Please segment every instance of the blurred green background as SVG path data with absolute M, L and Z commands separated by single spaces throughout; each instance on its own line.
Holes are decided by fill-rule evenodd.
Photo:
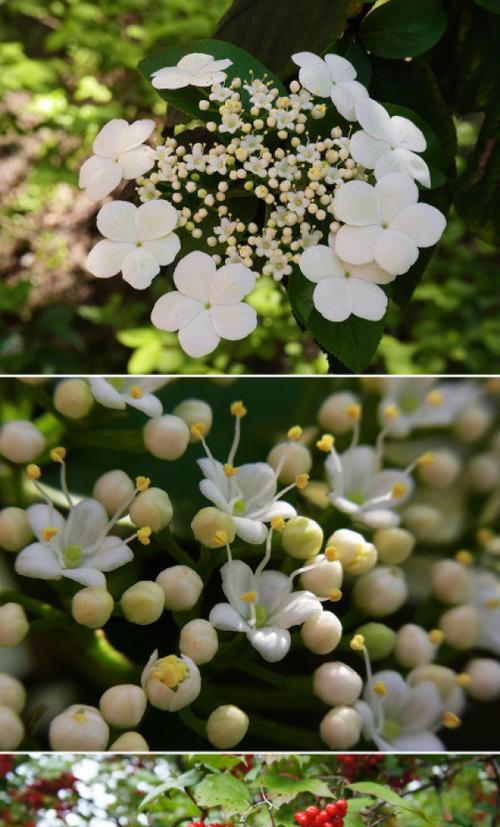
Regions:
M 83 269 L 87 252 L 96 239 L 95 216 L 97 209 L 76 186 L 78 168 L 90 152 L 93 139 L 103 124 L 113 117 L 138 118 L 153 113 L 160 125 L 165 105 L 135 68 L 139 60 L 158 46 L 208 36 L 230 0 L 103 0 L 98 3 L 71 0 L 0 0 L 2 27 L 0 47 L 0 195 L 4 219 L 0 243 L 0 371 L 6 373 L 136 372 L 327 373 L 329 364 L 310 336 L 299 331 L 282 289 L 263 278 L 252 300 L 262 320 L 257 330 L 244 342 L 226 343 L 204 360 L 191 360 L 178 348 L 176 335 L 154 330 L 148 320 L 156 289 L 143 296 L 120 280 L 96 281 Z M 492 289 L 492 274 L 498 260 L 493 249 L 469 236 L 461 220 L 453 214 L 442 243 L 406 312 L 391 306 L 387 333 L 382 339 L 372 371 L 396 373 L 487 373 L 494 370 L 500 351 L 500 323 L 496 291 Z M 475 141 L 478 124 L 474 118 L 458 123 L 460 168 Z

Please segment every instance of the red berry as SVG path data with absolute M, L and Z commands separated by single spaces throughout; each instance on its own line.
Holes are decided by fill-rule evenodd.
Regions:
M 320 811 L 318 807 L 316 806 L 312 805 L 307 807 L 305 811 L 306 815 L 312 819 L 315 819 L 318 815 Z
M 337 802 L 336 806 L 338 814 L 342 817 L 346 815 L 348 808 L 348 802 L 344 799 L 339 799 Z
M 296 812 L 294 817 L 296 822 L 299 824 L 299 827 L 308 827 L 308 819 L 305 813 L 301 811 L 297 812 Z
M 327 813 L 329 817 L 337 815 L 338 810 L 337 809 L 337 805 L 332 803 L 328 803 L 325 808 L 326 812 Z

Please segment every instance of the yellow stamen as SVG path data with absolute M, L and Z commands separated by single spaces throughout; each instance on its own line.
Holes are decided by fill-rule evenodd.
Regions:
M 455 555 L 455 559 L 461 564 L 465 566 L 469 566 L 473 564 L 474 560 L 474 556 L 467 550 L 463 549 L 458 551 Z
M 82 723 L 86 722 L 87 718 L 85 711 L 81 710 L 79 710 L 73 714 L 72 717 L 73 720 L 78 723 Z
M 448 710 L 443 715 L 442 722 L 444 727 L 451 729 L 455 729 L 459 727 L 462 722 L 460 718 L 453 712 Z
M 136 479 L 136 489 L 141 492 L 147 490 L 150 486 L 151 483 L 150 478 L 143 476 L 137 476 Z
M 439 406 L 443 403 L 444 399 L 442 392 L 438 390 L 434 390 L 429 393 L 426 398 L 427 403 L 435 407 Z
M 484 601 L 484 607 L 488 609 L 495 609 L 500 607 L 500 598 L 496 597 L 491 597 Z
M 140 386 L 136 385 L 130 387 L 130 394 L 133 399 L 138 399 L 142 398 L 143 394 L 143 392 Z
M 406 493 L 407 487 L 404 483 L 396 483 L 392 487 L 391 492 L 392 498 L 400 498 Z
M 44 530 L 42 534 L 42 539 L 46 542 L 48 542 L 55 536 L 59 533 L 59 530 L 55 527 L 50 527 L 50 526 L 45 529 Z
M 465 672 L 458 674 L 456 680 L 458 685 L 462 687 L 463 688 L 467 688 L 471 683 L 471 678 L 469 674 Z
M 225 463 L 223 467 L 225 476 L 229 478 L 233 477 L 234 476 L 239 472 L 239 468 L 235 468 L 235 467 L 228 463 Z
M 138 530 L 137 534 L 137 538 L 141 544 L 145 545 L 149 545 L 151 541 L 150 538 L 152 533 L 152 529 L 148 526 L 143 526 Z
M 427 451 L 417 458 L 417 465 L 422 466 L 428 465 L 434 461 L 435 456 L 432 451 Z
M 480 528 L 476 533 L 476 539 L 479 544 L 483 545 L 488 543 L 495 536 L 491 529 L 487 528 Z
M 360 634 L 356 634 L 351 640 L 349 645 L 352 650 L 357 651 L 363 651 L 365 648 L 365 641 L 364 636 Z
M 157 661 L 151 673 L 151 677 L 155 678 L 169 688 L 175 689 L 189 676 L 189 671 L 186 663 L 175 655 L 169 655 Z
M 228 536 L 226 531 L 220 529 L 215 532 L 212 542 L 215 547 L 223 547 L 227 544 L 228 540 Z
M 439 645 L 443 643 L 445 639 L 444 633 L 439 629 L 434 629 L 429 632 L 428 637 L 431 643 L 435 645 Z
M 359 421 L 361 417 L 362 407 L 359 403 L 355 403 L 347 406 L 347 413 L 348 417 L 354 421 Z
M 247 414 L 247 410 L 242 401 L 234 401 L 230 407 L 230 411 L 232 415 L 241 418 Z
M 26 471 L 26 476 L 31 480 L 36 480 L 40 479 L 41 475 L 41 468 L 37 465 L 32 463 L 27 466 Z
M 300 474 L 296 476 L 295 481 L 296 487 L 300 490 L 304 489 L 307 485 L 309 481 L 309 475 L 305 473 L 304 474 Z
M 280 532 L 284 529 L 285 525 L 285 522 L 283 517 L 280 516 L 276 516 L 271 519 L 271 525 L 274 531 Z
M 52 461 L 61 463 L 65 460 L 67 452 L 65 447 L 56 447 L 50 451 L 50 457 Z
M 394 404 L 389 404 L 384 410 L 383 415 L 385 419 L 389 421 L 393 421 L 397 419 L 400 415 L 400 411 L 398 407 Z
M 335 587 L 329 592 L 328 597 L 331 602 L 337 602 L 341 600 L 343 595 L 342 591 L 339 588 Z
M 388 690 L 386 685 L 383 681 L 379 680 L 374 683 L 373 687 L 372 687 L 374 692 L 378 695 L 382 697 L 386 697 L 388 694 Z
M 333 562 L 339 560 L 339 555 L 337 549 L 333 546 L 328 546 L 325 550 L 325 556 L 328 562 Z
M 204 436 L 207 430 L 206 424 L 202 422 L 199 422 L 192 425 L 190 429 L 191 436 L 197 440 L 201 440 Z
M 329 434 L 324 434 L 316 443 L 316 447 L 320 450 L 324 452 L 329 453 L 332 449 L 335 442 L 333 435 Z
M 252 603 L 256 601 L 257 595 L 255 591 L 248 591 L 240 596 L 240 598 L 243 602 Z
M 287 438 L 292 441 L 296 441 L 300 439 L 303 433 L 303 429 L 300 426 L 296 425 L 298 426 L 294 426 L 289 429 L 287 434 Z

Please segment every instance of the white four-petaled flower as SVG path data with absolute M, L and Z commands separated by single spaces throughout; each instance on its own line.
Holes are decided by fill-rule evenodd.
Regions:
M 177 290 L 168 293 L 159 298 L 152 311 L 151 320 L 157 328 L 169 331 L 179 331 L 179 342 L 184 351 L 194 359 L 212 353 L 222 339 L 234 341 L 247 337 L 257 326 L 257 318 L 255 309 L 242 300 L 255 286 L 255 274 L 248 268 L 239 263 L 226 265 L 218 270 L 211 256 L 200 251 L 194 251 L 179 261 L 172 276 Z
M 299 80 L 303 87 L 316 96 L 321 97 L 330 97 L 341 116 L 350 121 L 356 120 L 355 104 L 357 100 L 369 97 L 365 87 L 355 79 L 357 75 L 355 68 L 349 61 L 339 55 L 331 54 L 326 55 L 324 59 L 310 52 L 300 52 L 292 55 L 292 60 L 300 67 Z
M 155 127 L 155 122 L 150 119 L 139 120 L 129 124 L 125 119 L 112 119 L 102 128 L 94 140 L 93 149 L 95 154 L 85 161 L 80 170 L 79 186 L 85 190 L 88 197 L 96 201 L 102 199 L 116 188 L 122 179 L 134 179 L 145 174 L 154 166 L 155 154 L 153 149 L 144 145 Z
M 225 80 L 226 74 L 223 70 L 232 65 L 232 61 L 228 59 L 215 60 L 213 56 L 203 53 L 193 53 L 183 56 L 175 66 L 162 68 L 152 73 L 152 85 L 158 89 L 176 89 L 188 86 L 208 87 L 216 83 L 221 83 Z
M 141 411 L 151 417 L 161 416 L 163 409 L 162 403 L 153 393 L 163 387 L 169 380 L 163 378 L 159 379 L 143 377 L 136 377 L 129 379 L 120 377 L 111 379 L 106 379 L 102 377 L 89 378 L 91 391 L 96 401 L 108 408 L 123 410 L 129 405 Z
M 167 201 L 160 199 L 137 207 L 129 202 L 115 201 L 103 206 L 97 215 L 97 227 L 105 238 L 97 243 L 89 253 L 86 264 L 88 270 L 97 278 L 108 278 L 122 272 L 124 280 L 137 289 L 147 289 L 162 267 L 172 262 L 180 249 L 179 237 L 173 232 L 177 225 L 178 211 Z

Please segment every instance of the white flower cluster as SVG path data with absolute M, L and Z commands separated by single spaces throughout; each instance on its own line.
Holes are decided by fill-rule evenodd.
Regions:
M 152 131 L 152 121 L 111 121 L 99 132 L 94 145 L 95 155 L 82 166 L 80 183 L 94 200 L 112 191 L 123 178 L 137 178 L 140 208 L 119 200 L 100 209 L 97 226 L 105 238 L 94 247 L 86 261 L 89 272 L 105 279 L 122 272 L 123 278 L 136 289 L 146 289 L 163 267 L 173 262 L 187 237 L 200 241 L 201 248 L 180 260 L 173 277 L 177 292 L 165 294 L 155 305 L 151 319 L 156 328 L 179 332 L 180 345 L 190 356 L 201 357 L 215 350 L 221 339 L 238 340 L 248 336 L 257 325 L 256 314 L 243 299 L 251 293 L 257 277 L 264 274 L 279 282 L 293 274 L 294 267 L 315 284 L 313 299 L 316 310 L 329 321 L 342 322 L 353 314 L 367 320 L 381 320 L 387 309 L 387 296 L 381 286 L 406 273 L 418 258 L 420 248 L 436 245 L 445 227 L 445 217 L 434 207 L 419 203 L 416 182 L 430 187 L 430 172 L 420 153 L 427 149 L 424 134 L 407 117 L 389 115 L 382 105 L 371 99 L 351 63 L 339 55 L 318 56 L 305 52 L 291 56 L 299 68 L 299 81 L 292 81 L 286 93 L 266 77 L 225 77 L 232 61 L 198 53 L 184 56 L 175 67 L 163 67 L 151 75 L 155 88 L 174 90 L 189 86 L 200 89 L 199 109 L 206 121 L 206 137 L 192 142 L 172 137 L 154 150 L 143 144 Z M 341 117 L 362 127 L 330 125 L 321 131 L 321 121 L 330 114 L 326 104 L 314 98 L 329 98 Z M 223 264 L 224 276 L 217 275 L 214 289 L 215 266 Z

